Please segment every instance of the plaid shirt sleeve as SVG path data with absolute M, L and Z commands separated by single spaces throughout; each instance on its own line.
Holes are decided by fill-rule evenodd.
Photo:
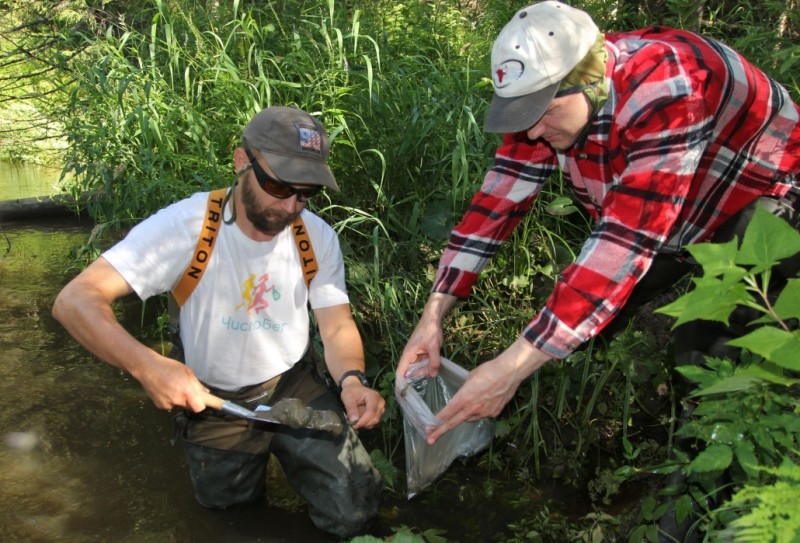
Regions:
M 504 135 L 504 144 L 497 149 L 494 166 L 487 172 L 480 190 L 473 198 L 462 220 L 454 229 L 441 259 L 432 290 L 452 295 L 462 299 L 468 297 L 479 273 L 496 253 L 531 206 L 546 180 L 556 169 L 557 164 L 555 155 L 549 147 L 540 142 L 532 142 L 520 134 Z
M 603 329 L 626 302 L 638 280 L 649 270 L 656 253 L 706 238 L 719 225 L 759 195 L 785 193 L 798 170 L 798 109 L 776 85 L 738 56 L 703 39 L 685 33 L 674 39 L 690 41 L 688 48 L 659 40 L 632 39 L 628 50 L 617 51 L 609 103 L 593 121 L 588 138 L 562 156 L 565 176 L 576 196 L 597 220 L 576 261 L 562 272 L 545 306 L 522 331 L 528 341 L 553 358 L 562 358 Z M 433 290 L 464 297 L 485 263 L 518 222 L 554 166 L 553 159 L 534 143 L 522 144 L 507 136 L 493 167 L 444 253 Z

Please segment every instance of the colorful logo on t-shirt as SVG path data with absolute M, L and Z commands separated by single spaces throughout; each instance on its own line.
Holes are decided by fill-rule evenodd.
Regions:
M 236 307 L 237 310 L 246 308 L 248 315 L 257 315 L 260 311 L 265 310 L 269 307 L 271 301 L 275 301 L 279 300 L 281 296 L 277 289 L 273 286 L 268 286 L 269 274 L 264 274 L 256 280 L 256 274 L 251 274 L 243 283 L 241 297 L 241 302 Z

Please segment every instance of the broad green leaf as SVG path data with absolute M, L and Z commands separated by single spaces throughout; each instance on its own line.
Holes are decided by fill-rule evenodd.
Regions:
M 695 288 L 674 302 L 656 310 L 661 313 L 676 317 L 677 321 L 673 324 L 674 328 L 686 322 L 699 319 L 716 321 L 728 324 L 729 315 L 740 303 L 751 298 L 743 284 L 737 283 L 730 284 L 714 278 L 705 277 L 695 281 Z
M 421 535 L 422 535 L 422 540 L 427 543 L 447 543 L 447 538 L 443 536 L 446 532 L 446 530 L 432 528 L 424 531 Z
M 704 275 L 713 277 L 724 274 L 733 270 L 734 268 L 741 269 L 736 267 L 735 260 L 737 254 L 738 246 L 736 239 L 726 243 L 704 243 L 688 246 L 687 249 L 702 267 Z
M 652 468 L 648 468 L 646 472 L 657 475 L 668 475 L 677 471 L 682 467 L 678 464 L 672 463 L 667 464 L 661 464 Z M 688 463 L 688 457 L 682 460 Z
M 675 370 L 685 377 L 689 381 L 702 384 L 706 382 L 710 382 L 714 379 L 715 373 L 699 366 L 689 365 L 683 365 L 675 368 Z
M 681 482 L 665 486 L 658 491 L 658 495 L 661 496 L 669 497 L 681 495 L 686 492 L 687 486 L 685 482 Z
M 578 211 L 571 198 L 563 196 L 558 196 L 545 207 L 545 211 L 550 214 L 556 216 L 565 216 Z
M 745 375 L 749 375 L 761 380 L 775 384 L 785 386 L 791 386 L 800 383 L 800 379 L 794 379 L 786 377 L 781 367 L 766 361 L 748 366 L 738 371 Z
M 415 534 L 411 532 L 405 531 L 401 531 L 403 532 L 398 532 L 393 535 L 392 541 L 398 543 L 424 543 L 425 539 L 420 535 Z
M 714 420 L 718 419 L 727 420 L 731 415 L 731 410 L 732 406 L 725 396 L 707 396 L 705 400 L 701 402 L 696 408 L 694 412 L 697 416 L 706 416 Z
M 660 504 L 653 512 L 655 518 L 659 519 L 663 517 L 668 511 L 670 508 L 670 502 Z
M 657 504 L 656 500 L 651 496 L 647 496 L 642 502 L 640 509 L 643 520 L 654 520 L 653 512 Z
M 800 371 L 800 331 L 796 330 L 791 333 L 791 338 L 784 344 L 775 350 L 770 358 L 771 361 L 778 365 L 794 371 Z M 786 332 L 787 336 L 790 333 Z
M 681 524 L 687 518 L 692 511 L 693 508 L 692 503 L 693 503 L 691 497 L 688 495 L 682 495 L 676 502 L 674 506 L 676 515 L 676 523 Z
M 694 392 L 693 396 L 700 396 L 718 394 L 724 394 L 734 392 L 738 392 L 750 389 L 757 385 L 762 384 L 762 381 L 753 375 L 737 374 L 736 375 L 725 378 L 717 382 L 712 385 Z
M 349 540 L 349 543 L 382 543 L 386 540 L 382 539 L 379 539 L 374 536 L 370 535 L 361 535 L 363 536 L 358 536 L 353 539 Z
M 525 535 L 525 540 L 534 543 L 543 543 L 544 539 L 538 531 L 534 530 L 529 530 Z M 395 538 L 392 538 L 393 543 Z
M 629 477 L 638 473 L 636 469 L 632 466 L 628 465 L 623 465 L 618 468 L 614 471 L 614 475 L 622 479 L 626 479 Z
M 687 467 L 687 473 L 699 473 L 726 469 L 731 464 L 733 456 L 732 450 L 729 446 L 720 444 L 712 444 L 699 454 Z
M 748 439 L 743 439 L 736 444 L 734 449 L 737 462 L 748 475 L 751 478 L 756 479 L 758 475 L 758 460 L 755 453 L 755 447 L 752 441 Z
M 774 327 L 764 326 L 742 337 L 729 341 L 729 345 L 745 348 L 757 354 L 782 367 L 796 371 L 800 371 L 800 331 L 789 332 Z
M 690 488 L 689 493 L 692 498 L 696 503 L 701 504 L 705 503 L 706 499 L 706 494 L 707 490 L 698 485 L 691 485 Z
M 691 303 L 691 302 L 687 293 L 674 301 L 662 307 L 655 309 L 655 312 L 665 314 L 674 317 L 678 317 L 685 312 Z M 677 325 L 673 325 L 674 328 Z
M 761 426 L 754 426 L 752 430 L 752 434 L 755 441 L 759 448 L 765 451 L 773 452 L 774 448 L 774 442 L 769 429 Z
M 781 218 L 775 216 L 762 208 L 758 206 L 744 235 L 739 253 L 736 258 L 736 263 L 742 265 L 753 266 L 752 273 L 759 273 L 769 268 L 782 259 L 793 256 L 800 251 L 800 234 Z
M 443 200 L 431 202 L 427 205 L 425 215 L 421 221 L 420 228 L 427 236 L 436 239 L 446 239 L 449 235 L 452 225 L 452 212 L 450 203 Z
M 785 431 L 777 431 L 773 430 L 772 435 L 775 442 L 779 445 L 781 445 L 787 449 L 791 449 L 794 443 L 793 436 L 788 435 Z
M 715 361 L 718 362 L 717 369 L 718 373 L 722 376 L 731 376 L 734 374 L 736 367 L 732 361 L 728 359 L 724 358 L 716 358 Z
M 628 543 L 640 543 L 644 540 L 645 532 L 648 526 L 639 525 L 631 532 L 628 539 Z
M 775 311 L 781 319 L 786 320 L 792 318 L 796 318 L 800 319 L 800 279 L 795 278 L 788 280 L 787 284 L 779 296 L 773 307 Z
M 784 413 L 779 413 L 781 414 L 772 415 L 767 418 L 770 421 L 775 420 L 774 426 L 777 426 L 782 428 L 789 432 L 800 432 L 800 417 L 797 417 L 796 414 Z
M 737 420 L 715 423 L 710 437 L 714 442 L 726 444 L 732 444 L 738 441 L 746 432 L 748 423 L 740 420 Z

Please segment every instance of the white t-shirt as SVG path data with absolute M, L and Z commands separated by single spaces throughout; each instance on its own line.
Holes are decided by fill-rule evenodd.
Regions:
M 349 303 L 345 285 L 343 260 L 337 236 L 331 227 L 310 211 L 304 209 L 302 216 L 312 244 L 319 269 L 307 290 L 293 235 L 289 227 L 268 242 L 255 241 L 243 234 L 235 223 L 222 225 L 205 273 L 181 310 L 180 327 L 186 362 L 202 382 L 219 389 L 232 390 L 266 381 L 286 371 L 302 357 L 308 345 L 310 324 L 307 303 L 314 309 Z M 155 294 L 171 291 L 192 259 L 205 213 L 209 193 L 197 193 L 186 199 L 168 206 L 134 227 L 126 237 L 103 255 L 143 300 Z

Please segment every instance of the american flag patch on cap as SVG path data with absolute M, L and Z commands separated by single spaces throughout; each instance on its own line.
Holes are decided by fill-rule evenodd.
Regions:
M 321 157 L 321 137 L 318 131 L 312 128 L 298 126 L 298 128 L 300 139 L 300 149 L 304 151 L 313 153 Z

